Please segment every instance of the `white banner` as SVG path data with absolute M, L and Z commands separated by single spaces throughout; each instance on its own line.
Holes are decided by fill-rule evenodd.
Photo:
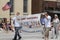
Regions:
M 39 27 L 40 25 L 40 14 L 36 14 L 32 15 L 24 16 L 19 17 L 20 19 L 20 23 L 22 23 L 22 26 L 25 27 L 31 27 L 29 28 L 35 27 Z

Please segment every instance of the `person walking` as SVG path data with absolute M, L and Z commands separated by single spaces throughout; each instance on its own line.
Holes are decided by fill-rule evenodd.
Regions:
M 51 16 L 46 13 L 45 14 L 44 23 L 45 21 L 44 25 L 45 23 L 45 40 L 48 40 L 49 36 L 49 32 L 51 28 Z
M 44 23 L 44 18 L 45 18 L 44 14 L 45 13 L 41 14 L 40 21 L 42 28 L 42 34 L 44 37 L 44 30 L 45 32 Z M 44 38 L 43 36 L 42 38 Z
M 21 16 L 19 16 L 20 14 L 21 13 L 17 12 L 15 17 L 13 18 L 14 24 L 15 31 L 15 35 L 13 40 L 17 40 L 17 36 L 19 40 L 21 39 L 21 35 L 19 33 L 19 29 L 20 31 L 22 27 L 19 21 L 20 21 L 19 17 Z
M 59 19 L 57 14 L 55 14 L 54 17 L 53 22 L 53 26 L 55 30 L 56 39 L 58 36 L 58 29 Z

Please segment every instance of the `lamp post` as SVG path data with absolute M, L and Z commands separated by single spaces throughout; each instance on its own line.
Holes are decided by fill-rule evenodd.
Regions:
M 10 25 L 11 23 L 11 17 L 13 10 L 13 5 L 14 7 L 13 3 L 14 5 L 14 0 L 10 0 L 11 6 L 10 11 L 10 15 L 9 13 L 10 17 Z

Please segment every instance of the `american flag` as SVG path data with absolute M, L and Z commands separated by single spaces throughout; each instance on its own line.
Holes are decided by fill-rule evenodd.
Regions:
M 9 2 L 7 2 L 2 8 L 3 11 L 9 10 L 11 7 L 11 3 Z

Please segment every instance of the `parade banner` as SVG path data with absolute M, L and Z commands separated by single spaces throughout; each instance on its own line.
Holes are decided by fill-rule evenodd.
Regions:
M 30 32 L 32 32 L 40 30 L 39 28 L 40 26 L 40 14 L 34 14 L 34 15 L 22 16 L 16 18 L 21 19 L 19 21 L 21 24 L 23 28 L 23 31 Z M 36 29 L 37 27 L 38 29 L 39 30 Z
M 20 19 L 20 23 L 22 23 L 22 26 L 31 28 L 34 27 L 39 27 L 40 23 L 40 14 L 33 14 L 35 15 L 31 15 L 19 17 Z

